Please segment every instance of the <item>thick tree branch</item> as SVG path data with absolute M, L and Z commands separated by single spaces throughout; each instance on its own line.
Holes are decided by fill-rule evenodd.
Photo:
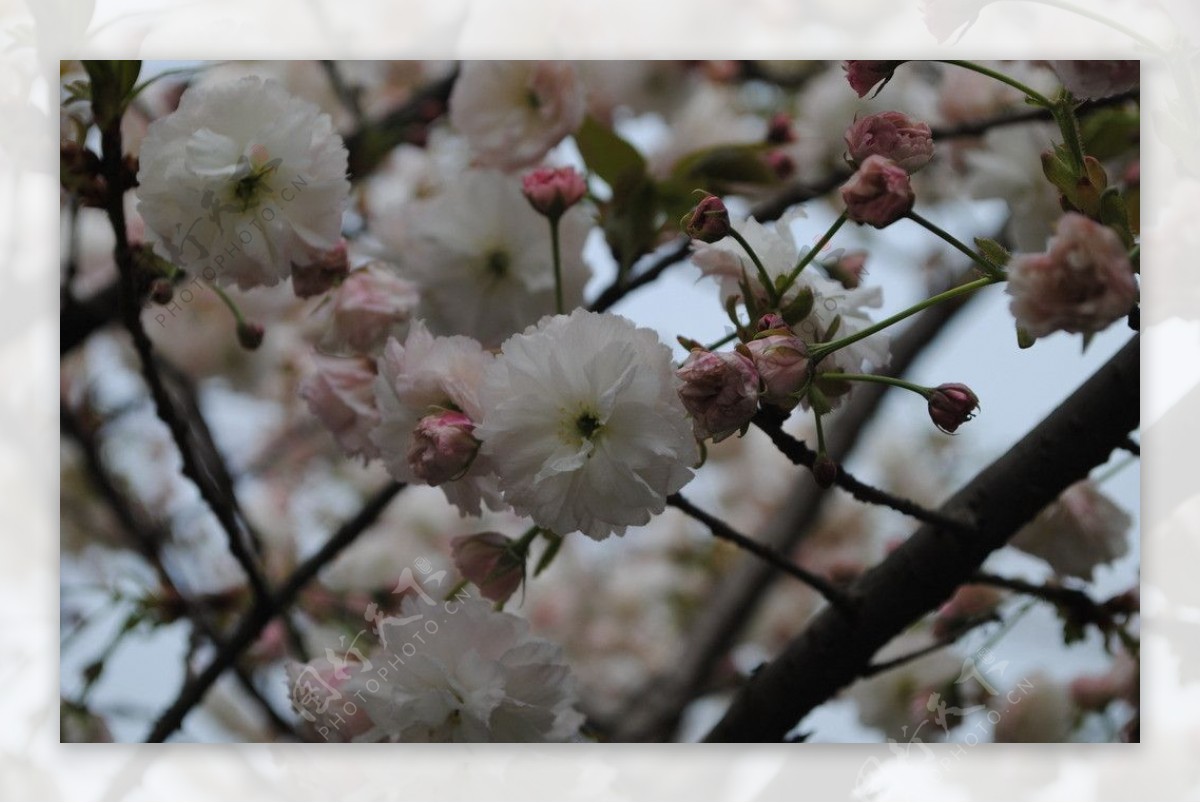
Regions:
M 941 508 L 948 515 L 967 518 L 975 523 L 975 532 L 965 537 L 928 524 L 920 529 L 881 564 L 864 575 L 852 588 L 859 596 L 859 610 L 853 626 L 837 609 L 828 608 L 776 659 L 748 680 L 706 741 L 759 742 L 780 740 L 814 708 L 861 675 L 875 653 L 905 628 L 949 597 L 959 585 L 968 582 L 988 555 L 1005 544 L 1014 533 L 1067 488 L 1104 462 L 1139 423 L 1139 339 L 1135 337 L 1069 398 L 1004 455 L 987 467 Z
M 669 738 L 685 706 L 709 687 L 710 676 L 777 576 L 773 567 L 749 556 L 731 568 L 712 592 L 709 603 L 700 612 L 689 630 L 682 653 L 670 672 L 650 680 L 642 689 L 630 697 L 620 716 L 607 724 L 613 741 L 661 741 Z M 807 476 L 802 477 L 759 540 L 785 555 L 792 553 L 816 520 L 827 493 Z M 893 341 L 891 361 L 886 374 L 900 377 L 958 311 L 969 303 L 969 296 L 962 300 L 936 306 L 916 316 Z M 878 384 L 864 384 L 856 388 L 849 401 L 831 418 L 826 430 L 828 448 L 838 454 L 848 454 L 872 417 L 888 388 Z
M 391 501 L 404 487 L 402 483 L 391 482 L 371 497 L 360 511 L 337 530 L 320 550 L 298 566 L 266 604 L 254 607 L 245 617 L 223 647 L 202 672 L 184 686 L 176 700 L 160 717 L 147 737 L 146 742 L 162 742 L 179 728 L 187 715 L 204 697 L 215 682 L 255 640 L 267 624 L 290 607 L 302 589 L 328 564 L 355 541 L 379 516 Z
M 588 306 L 592 312 L 603 312 L 609 309 L 629 293 L 656 280 L 669 267 L 686 259 L 691 254 L 691 240 L 685 237 L 677 241 L 676 246 L 661 256 L 635 277 L 625 282 L 618 278 L 601 292 L 599 296 Z
M 923 522 L 933 524 L 950 530 L 964 533 L 970 531 L 970 525 L 924 507 L 911 500 L 906 499 L 870 485 L 856 478 L 839 465 L 834 484 L 850 493 L 854 498 L 866 503 L 884 506 Z M 760 411 L 755 417 L 754 423 L 770 437 L 777 448 L 795 464 L 813 468 L 817 458 L 817 453 L 782 429 L 782 420 Z

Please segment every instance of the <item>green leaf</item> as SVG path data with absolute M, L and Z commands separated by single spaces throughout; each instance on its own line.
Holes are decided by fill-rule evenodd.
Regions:
M 1099 211 L 1100 221 L 1114 229 L 1127 249 L 1132 248 L 1135 241 L 1130 225 L 1128 211 L 1124 198 L 1115 187 L 1110 187 L 1100 196 Z
M 564 540 L 563 537 L 551 534 L 543 530 L 543 535 L 549 543 L 543 552 L 534 570 L 534 577 L 536 577 L 548 567 L 558 553 Z
M 840 314 L 834 317 L 821 339 L 824 342 L 831 342 L 834 338 L 839 330 L 842 323 L 842 318 Z
M 975 237 L 974 243 L 986 259 L 995 265 L 1002 268 L 1006 266 L 1011 258 L 1011 253 L 999 243 L 993 239 L 980 237 Z
M 1081 123 L 1081 134 L 1085 152 L 1102 161 L 1107 161 L 1123 154 L 1137 146 L 1140 134 L 1140 115 L 1135 107 L 1100 109 L 1088 115 Z
M 575 135 L 575 141 L 589 170 L 597 175 L 616 190 L 618 183 L 633 181 L 632 177 L 646 175 L 646 164 L 644 159 L 636 149 L 614 131 L 600 123 L 589 115 L 585 119 L 580 129 Z
M 764 143 L 719 145 L 689 154 L 678 162 L 672 172 L 672 179 L 675 183 L 698 185 L 717 194 L 720 189 L 739 184 L 765 185 L 778 182 L 778 177 L 763 158 L 763 154 L 770 146 Z
M 808 316 L 814 305 L 814 294 L 812 289 L 806 286 L 801 289 L 794 300 L 787 305 L 780 313 L 788 325 L 794 326 Z
M 613 187 L 613 198 L 602 214 L 602 225 L 611 250 L 618 263 L 620 275 L 625 276 L 635 261 L 652 248 L 660 225 L 661 218 L 658 212 L 658 197 L 654 182 L 644 175 L 629 174 L 628 178 L 618 181 Z

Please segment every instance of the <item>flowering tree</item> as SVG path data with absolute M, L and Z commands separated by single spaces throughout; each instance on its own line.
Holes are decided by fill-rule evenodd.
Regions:
M 807 715 L 849 690 L 855 723 L 898 745 L 978 737 L 1031 741 L 1137 737 L 1138 588 L 1103 593 L 1096 570 L 1129 558 L 1132 518 L 1101 490 L 1113 452 L 1138 453 L 1137 335 L 1021 438 L 973 461 L 948 437 L 980 414 L 980 396 L 961 381 L 922 386 L 904 375 L 976 295 L 1009 311 L 995 338 L 1035 356 L 1043 340 L 1138 328 L 1137 63 L 849 63 L 279 63 L 144 69 L 138 61 L 63 64 L 61 178 L 66 262 L 62 291 L 64 739 L 200 737 L 215 722 L 219 738 L 355 741 L 777 740 L 845 737 L 808 728 Z M 1033 604 L 1060 617 L 1055 642 L 1035 651 L 1050 662 L 1080 641 L 1107 655 L 1104 672 L 1004 678 L 1006 637 Z M 120 697 L 119 656 L 136 642 L 157 674 L 175 672 L 154 712 L 114 713 L 103 690 Z M 901 433 L 850 469 L 845 463 L 889 387 L 906 395 Z M 628 304 L 691 267 L 707 302 L 695 308 L 664 295 L 665 316 L 637 319 Z M 991 198 L 1005 202 L 992 232 L 961 238 L 931 218 Z M 890 304 L 866 267 L 919 288 L 915 304 Z M 1025 573 L 996 573 L 1016 549 L 1026 554 Z M 893 232 L 917 244 L 898 260 Z M 898 541 L 883 532 L 907 522 L 916 530 Z

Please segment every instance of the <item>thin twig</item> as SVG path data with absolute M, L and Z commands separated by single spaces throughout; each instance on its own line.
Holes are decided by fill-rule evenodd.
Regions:
M 942 638 L 926 646 L 892 659 L 871 664 L 864 668 L 859 677 L 868 678 L 897 668 L 945 648 L 951 646 L 969 632 L 980 626 L 1001 621 L 998 615 L 992 613 L 963 623 L 953 634 Z
M 926 508 L 913 501 L 890 493 L 861 481 L 839 465 L 834 483 L 860 501 L 885 506 L 923 522 L 941 527 L 949 531 L 964 534 L 970 532 L 972 528 L 969 523 L 957 520 L 937 511 Z M 818 455 L 804 443 L 783 430 L 779 418 L 760 411 L 752 422 L 769 436 L 778 449 L 795 464 L 812 468 Z
M 1140 444 L 1134 441 L 1132 437 L 1127 438 L 1121 443 L 1121 447 L 1135 456 L 1140 456 Z
M 698 508 L 676 492 L 667 498 L 667 504 L 681 511 L 707 526 L 714 536 L 724 539 L 753 554 L 778 569 L 808 585 L 824 597 L 831 605 L 847 615 L 854 614 L 854 606 L 851 597 L 824 578 L 796 564 L 775 549 L 745 536 L 720 519 Z
M 686 259 L 691 251 L 691 241 L 686 237 L 680 239 L 675 247 L 660 257 L 635 277 L 624 283 L 619 277 L 611 284 L 588 306 L 592 312 L 602 312 L 609 309 L 629 293 L 658 279 L 664 271 L 673 265 Z
M 265 626 L 293 603 L 298 594 L 322 569 L 355 541 L 379 516 L 395 496 L 405 487 L 403 483 L 391 482 L 369 499 L 358 514 L 343 524 L 316 553 L 297 567 L 265 606 L 256 606 L 247 614 L 221 650 L 217 653 L 209 664 L 192 682 L 185 684 L 177 698 L 160 717 L 148 735 L 146 742 L 162 742 L 179 728 L 187 715 L 203 698 L 222 673 L 234 664 L 243 651 L 251 645 Z
M 65 405 L 60 404 L 60 429 L 80 446 L 88 476 L 138 551 L 153 568 L 163 587 L 177 598 L 197 631 L 202 634 L 220 651 L 224 645 L 216 629 L 209 623 L 200 606 L 180 592 L 161 558 L 160 547 L 167 537 L 163 532 L 143 526 L 130 503 L 116 486 L 103 463 L 94 439 L 86 433 L 75 417 Z M 258 704 L 268 718 L 277 729 L 299 740 L 293 725 L 259 691 L 250 674 L 239 664 L 235 669 L 239 684 Z
M 178 414 L 156 365 L 152 344 L 141 322 L 141 295 L 138 288 L 138 279 L 127 234 L 123 202 L 127 178 L 123 158 L 122 135 L 118 121 L 102 130 L 101 169 L 107 183 L 106 209 L 116 240 L 114 255 L 121 281 L 121 314 L 141 363 L 143 377 L 150 389 L 158 417 L 168 426 L 182 459 L 184 473 L 195 485 L 225 531 L 230 550 L 246 574 L 257 604 L 262 604 L 270 595 L 266 581 L 245 543 L 233 509 L 208 480 L 190 445 L 188 426 Z

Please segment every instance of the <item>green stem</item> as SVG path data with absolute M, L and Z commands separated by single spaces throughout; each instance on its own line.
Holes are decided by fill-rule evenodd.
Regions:
M 897 387 L 914 392 L 927 399 L 933 389 L 888 376 L 851 373 L 829 372 L 822 372 L 819 377 L 825 379 L 848 381 L 869 382 Z
M 987 276 L 996 279 L 1004 278 L 1003 270 L 932 222 L 915 211 L 910 211 L 906 216 L 937 236 L 968 257 L 982 269 Z
M 1015 88 L 1040 105 L 1048 109 L 1053 109 L 1055 104 L 1043 95 L 1032 88 L 1004 74 L 970 61 L 954 60 L 941 60 L 941 63 L 957 66 L 989 77 Z
M 847 220 L 847 214 L 844 210 L 837 219 L 815 245 L 799 260 L 797 264 L 789 274 L 779 291 L 779 298 L 783 297 L 805 267 L 809 265 L 828 243 L 836 233 Z
M 854 334 L 833 342 L 813 345 L 810 351 L 810 359 L 815 365 L 830 354 L 872 335 L 934 305 L 956 298 L 1000 281 L 1000 279 L 991 277 L 983 277 L 929 298 Z
M 565 314 L 564 305 L 560 246 L 559 227 L 559 217 L 551 216 L 549 220 L 551 239 L 555 285 L 556 313 Z
M 539 533 L 541 528 L 534 524 L 518 539 L 511 544 L 509 548 L 517 554 L 524 555 L 533 541 Z
M 815 422 L 815 428 L 818 446 L 817 452 L 818 458 L 822 456 L 827 456 L 827 452 L 826 447 L 821 414 L 816 412 L 815 406 L 813 409 Z
M 1083 146 L 1077 120 L 1068 95 L 1064 95 L 1063 99 L 1053 109 L 1054 118 L 1058 124 L 1064 139 L 1064 144 L 1072 162 L 1072 166 L 1077 176 L 1081 177 L 1086 174 Z
M 732 332 L 704 348 L 708 351 L 713 351 L 737 338 L 737 331 Z
M 741 234 L 731 227 L 728 234 L 739 243 L 752 260 L 757 270 L 759 278 L 770 298 L 772 304 L 777 304 L 780 297 L 773 282 L 759 258 L 757 254 Z
M 222 301 L 230 311 L 235 319 L 236 324 L 240 326 L 246 325 L 240 310 L 230 297 L 216 284 L 209 283 L 208 285 Z

